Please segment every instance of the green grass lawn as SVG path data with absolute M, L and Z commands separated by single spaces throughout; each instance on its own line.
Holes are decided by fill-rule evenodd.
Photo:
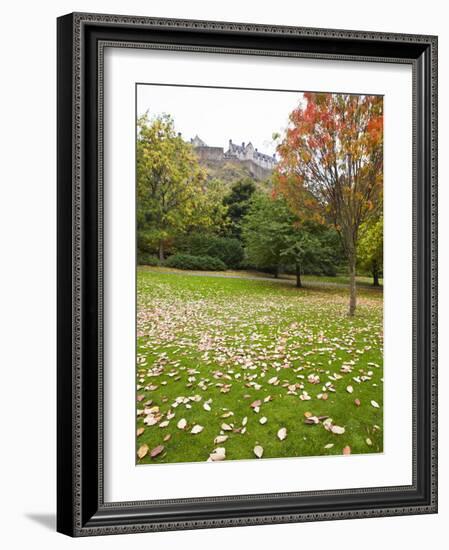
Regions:
M 225 449 L 225 459 L 255 459 L 254 446 L 262 446 L 264 458 L 342 454 L 345 447 L 350 447 L 352 454 L 382 452 L 383 448 L 383 297 L 381 291 L 362 286 L 359 290 L 358 310 L 355 318 L 347 318 L 348 297 L 346 288 L 319 285 L 319 280 L 305 279 L 310 286 L 298 290 L 292 283 L 168 273 L 148 268 L 138 268 L 137 374 L 137 464 L 145 463 L 206 461 L 216 448 Z M 322 417 L 317 424 L 306 424 L 306 416 L 311 416 Z M 286 427 L 287 435 L 281 441 L 277 432 Z M 225 442 L 214 443 L 215 438 L 221 435 L 228 436 Z M 344 433 L 334 433 L 331 426 L 344 428 Z M 203 427 L 199 433 L 191 433 L 194 426 Z

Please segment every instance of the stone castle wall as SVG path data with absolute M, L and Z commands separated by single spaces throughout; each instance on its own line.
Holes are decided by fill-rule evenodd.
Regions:
M 224 149 L 219 147 L 197 146 L 199 147 L 195 147 L 195 152 L 201 161 L 222 161 L 224 158 Z

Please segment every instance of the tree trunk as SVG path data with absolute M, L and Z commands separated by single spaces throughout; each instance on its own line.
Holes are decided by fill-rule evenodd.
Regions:
M 274 277 L 277 279 L 279 276 L 279 266 L 275 266 L 274 271 Z
M 296 263 L 296 287 L 298 288 L 302 288 L 301 273 L 300 267 L 299 263 Z
M 372 274 L 373 276 L 373 286 L 376 287 L 380 287 L 379 278 L 379 274 L 377 270 L 374 270 Z
M 160 240 L 159 243 L 159 259 L 162 263 L 163 262 L 165 258 L 164 255 L 164 247 L 163 240 Z
M 356 258 L 355 254 L 352 256 L 350 256 L 349 261 L 350 288 L 349 312 L 348 313 L 350 317 L 354 316 L 356 308 Z

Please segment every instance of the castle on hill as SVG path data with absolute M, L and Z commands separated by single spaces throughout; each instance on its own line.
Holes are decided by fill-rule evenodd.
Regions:
M 200 161 L 219 162 L 229 160 L 236 161 L 245 165 L 253 176 L 258 179 L 264 179 L 269 176 L 278 163 L 274 155 L 268 155 L 260 152 L 250 142 L 246 144 L 243 141 L 241 145 L 233 143 L 232 139 L 229 140 L 228 149 L 225 151 L 223 147 L 210 147 L 197 135 L 189 141 L 195 149 Z

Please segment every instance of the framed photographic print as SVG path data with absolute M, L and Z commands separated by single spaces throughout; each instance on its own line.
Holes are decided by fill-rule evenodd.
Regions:
M 58 531 L 79 536 L 437 512 L 436 231 L 437 170 L 437 37 L 78 13 L 58 18 Z

